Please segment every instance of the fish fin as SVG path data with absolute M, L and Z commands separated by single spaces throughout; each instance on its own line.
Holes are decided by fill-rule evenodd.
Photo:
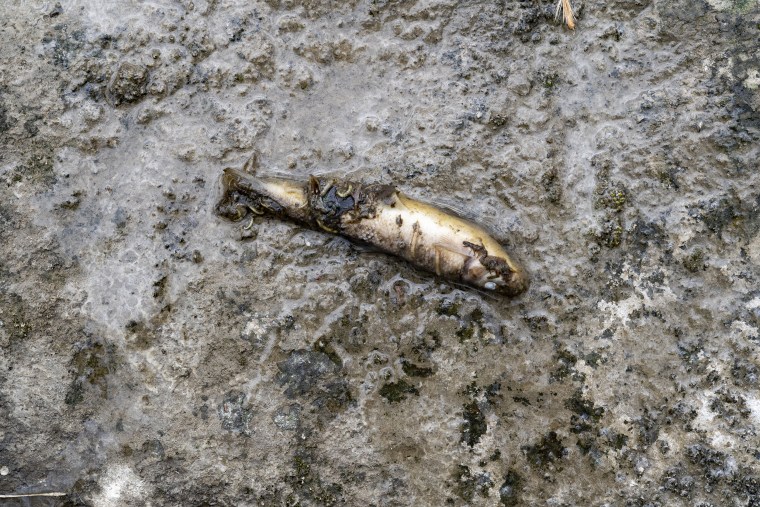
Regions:
M 474 221 L 474 217 L 472 212 L 468 212 L 463 208 L 457 207 L 448 202 L 445 202 L 440 199 L 435 199 L 426 201 L 425 205 L 434 207 L 456 217 L 471 221 Z M 423 202 L 405 194 L 399 191 L 397 194 L 398 200 L 402 202 L 407 208 L 411 208 L 415 207 L 415 204 L 423 205 Z
M 383 253 L 379 248 L 370 244 L 365 243 L 361 243 L 349 242 L 352 249 L 358 253 L 362 254 L 366 254 Z
M 429 202 L 434 206 L 456 217 L 470 221 L 475 223 L 477 217 L 473 211 L 460 206 L 455 205 L 447 201 L 445 201 L 439 198 L 437 199 L 433 198 Z
M 397 191 L 398 200 L 402 202 L 408 208 L 413 208 L 422 206 L 433 207 L 444 213 L 469 222 L 474 224 L 478 222 L 476 215 L 470 210 L 469 211 L 439 199 L 433 199 L 426 202 L 421 201 Z
M 255 175 L 260 165 L 259 155 L 258 151 L 254 151 L 247 161 L 243 164 L 242 171 L 247 174 L 251 175 Z
M 320 193 L 320 183 L 318 178 L 313 175 L 309 176 L 308 188 L 310 193 L 315 195 L 319 195 Z
M 414 207 L 415 200 L 399 191 L 395 191 L 395 203 L 397 207 L 402 206 L 407 209 Z
M 472 257 L 460 252 L 452 250 L 440 244 L 434 244 L 435 260 L 435 271 L 437 276 L 442 276 L 445 266 L 459 266 L 459 269 L 451 270 L 457 272 L 471 261 Z

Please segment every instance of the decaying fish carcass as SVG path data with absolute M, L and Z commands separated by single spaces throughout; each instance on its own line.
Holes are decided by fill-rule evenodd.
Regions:
M 431 205 L 423 203 L 404 195 L 393 186 L 381 184 L 368 184 L 311 177 L 306 184 L 279 178 L 258 178 L 233 169 L 226 169 L 222 178 L 224 194 L 217 206 L 218 214 L 233 220 L 240 220 L 250 214 L 272 216 L 295 221 L 309 227 L 344 236 L 350 239 L 371 245 L 385 252 L 402 257 L 414 265 L 450 281 L 463 283 L 487 291 L 514 297 L 527 289 L 528 281 L 524 272 L 492 237 L 477 225 Z

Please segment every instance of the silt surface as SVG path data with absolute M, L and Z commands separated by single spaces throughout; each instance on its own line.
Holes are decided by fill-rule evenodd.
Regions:
M 0 495 L 62 494 L 0 498 L 2 506 L 345 505 L 760 506 L 760 50 L 760 3 L 753 0 L 622 0 L 573 2 L 578 18 L 573 32 L 554 19 L 555 1 L 355 0 L 3 1 L 0 5 Z M 260 176 L 339 178 L 395 185 L 413 198 L 456 210 L 487 228 L 530 273 L 531 289 L 516 299 L 498 298 L 436 279 L 397 259 L 325 233 L 270 218 L 235 224 L 214 214 L 223 168 L 243 166 L 255 153 Z

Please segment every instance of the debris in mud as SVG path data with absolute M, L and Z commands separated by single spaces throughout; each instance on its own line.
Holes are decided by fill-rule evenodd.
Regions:
M 499 487 L 499 496 L 502 504 L 508 507 L 514 507 L 521 504 L 521 492 L 523 488 L 523 478 L 518 473 L 511 469 L 506 474 L 503 484 Z
M 408 394 L 419 395 L 418 389 L 404 380 L 402 379 L 396 382 L 387 383 L 382 386 L 379 391 L 379 395 L 387 400 L 391 403 L 397 403 L 407 399 Z
M 529 463 L 534 467 L 542 470 L 546 470 L 548 465 L 561 458 L 566 454 L 567 450 L 563 445 L 556 432 L 552 431 L 545 435 L 536 443 L 532 445 L 523 446 L 522 449 Z
M 280 371 L 277 380 L 281 385 L 286 386 L 285 394 L 289 399 L 305 395 L 317 389 L 322 380 L 332 378 L 339 371 L 339 367 L 325 353 L 305 350 L 294 350 L 285 361 L 280 362 L 277 366 Z
M 462 424 L 460 441 L 471 447 L 475 446 L 479 442 L 482 435 L 485 434 L 488 428 L 485 416 L 475 400 L 464 405 L 463 410 L 463 415 L 465 422 Z
M 244 405 L 248 396 L 241 392 L 229 391 L 218 406 L 218 415 L 223 429 L 232 432 L 241 434 L 247 436 L 251 436 L 253 429 L 249 426 L 254 415 L 252 411 Z
M 124 103 L 132 103 L 137 101 L 147 94 L 148 74 L 148 70 L 145 66 L 128 62 L 122 62 L 115 70 L 108 85 L 108 91 L 115 106 Z

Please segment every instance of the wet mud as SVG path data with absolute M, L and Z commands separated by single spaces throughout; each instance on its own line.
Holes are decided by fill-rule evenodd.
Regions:
M 6 0 L 0 4 L 0 495 L 62 493 L 59 497 L 0 498 L 0 505 L 126 506 L 131 505 L 558 505 L 760 505 L 760 174 L 760 5 L 752 0 L 575 2 L 575 31 L 555 19 L 555 1 L 241 1 L 111 2 Z M 439 280 L 393 257 L 356 247 L 344 239 L 274 219 L 234 225 L 215 214 L 223 168 L 241 167 L 256 153 L 262 174 L 307 181 L 309 176 L 392 185 L 415 199 L 452 209 L 486 227 L 531 274 L 531 288 L 516 299 L 496 298 Z

